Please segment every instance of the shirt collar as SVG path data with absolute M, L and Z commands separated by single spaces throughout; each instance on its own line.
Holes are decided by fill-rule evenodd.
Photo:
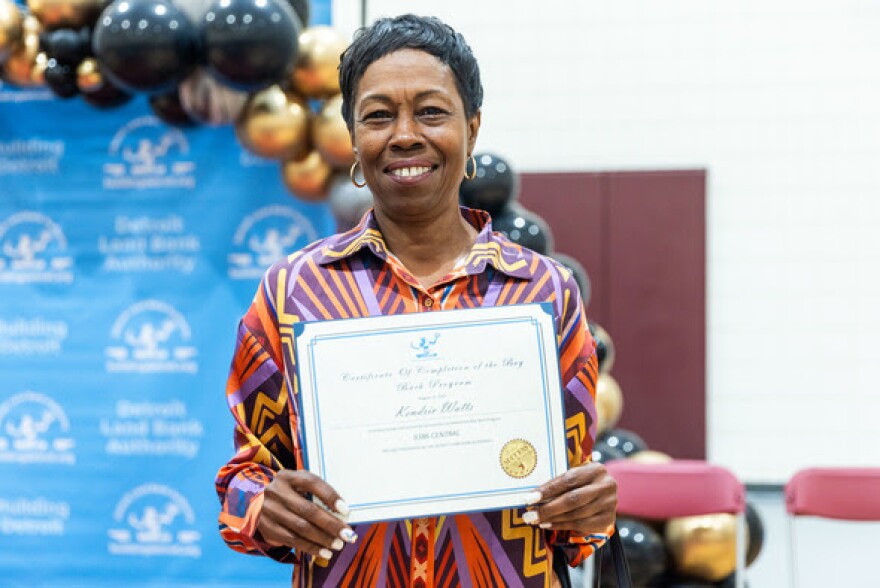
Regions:
M 474 244 L 464 263 L 464 269 L 467 274 L 478 274 L 483 272 L 488 265 L 509 276 L 526 279 L 532 278 L 536 266 L 533 252 L 509 240 L 499 233 L 493 233 L 490 215 L 486 211 L 460 207 L 461 215 L 479 232 Z M 321 247 L 316 262 L 323 265 L 353 256 L 362 250 L 367 249 L 382 260 L 388 260 L 389 253 L 371 208 L 364 216 L 358 225 L 346 232 L 330 236 Z

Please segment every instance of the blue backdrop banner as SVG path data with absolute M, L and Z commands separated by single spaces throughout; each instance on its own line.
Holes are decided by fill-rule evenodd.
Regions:
M 116 110 L 97 111 L 78 99 L 58 101 L 45 89 L 20 90 L 0 85 L 0 480 L 0 567 L 3 586 L 285 586 L 290 582 L 290 567 L 267 559 L 238 554 L 225 547 L 217 532 L 218 501 L 212 485 L 216 471 L 232 455 L 232 419 L 225 406 L 225 386 L 238 320 L 246 310 L 265 268 L 279 257 L 333 231 L 335 224 L 328 207 L 296 200 L 282 185 L 279 163 L 258 158 L 242 150 L 231 127 L 170 128 L 153 116 L 143 96 Z M 329 0 L 312 1 L 313 23 L 329 23 Z

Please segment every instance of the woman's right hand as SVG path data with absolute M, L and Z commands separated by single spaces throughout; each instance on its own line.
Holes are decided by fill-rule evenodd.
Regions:
M 257 530 L 264 541 L 273 546 L 283 546 L 329 560 L 334 551 L 341 550 L 345 542 L 354 543 L 357 538 L 353 531 L 342 519 L 348 516 L 348 507 L 333 488 L 322 479 L 307 471 L 281 470 L 265 490 L 262 507 L 257 524 Z M 337 514 L 328 511 L 306 497 L 307 493 L 317 497 L 323 504 L 330 505 Z

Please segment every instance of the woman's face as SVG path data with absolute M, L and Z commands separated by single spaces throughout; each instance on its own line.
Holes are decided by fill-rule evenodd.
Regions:
M 447 206 L 457 206 L 459 185 L 462 181 L 467 157 L 472 151 L 480 124 L 479 114 L 467 120 L 463 103 L 456 86 L 454 75 L 448 66 L 431 54 L 412 49 L 402 49 L 389 54 L 371 64 L 364 73 L 358 85 L 353 104 L 354 123 L 352 138 L 366 180 L 373 193 L 377 210 L 390 215 L 418 216 L 443 212 Z

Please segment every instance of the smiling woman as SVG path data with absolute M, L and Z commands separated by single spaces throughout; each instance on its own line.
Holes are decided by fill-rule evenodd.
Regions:
M 352 230 L 313 243 L 270 268 L 239 328 L 238 343 L 226 395 L 236 421 L 236 455 L 220 471 L 216 484 L 222 502 L 221 533 L 231 548 L 294 563 L 294 586 L 512 586 L 539 587 L 569 585 L 566 564 L 577 565 L 604 543 L 613 527 L 617 488 L 601 464 L 589 463 L 596 429 L 595 385 L 599 368 L 575 278 L 562 265 L 495 234 L 487 212 L 458 207 L 459 186 L 476 168 L 471 156 L 480 129 L 482 90 L 477 62 L 462 36 L 435 18 L 408 15 L 380 20 L 359 32 L 340 60 L 342 108 L 357 158 L 351 172 L 354 185 L 370 187 L 375 205 Z M 345 522 L 348 507 L 333 487 L 304 468 L 299 438 L 300 418 L 287 399 L 296 397 L 295 359 L 289 334 L 293 322 L 470 308 L 547 301 L 553 309 L 564 393 L 570 470 L 536 488 L 530 507 L 348 526 Z M 437 411 L 467 411 L 466 406 L 451 399 L 437 405 Z M 468 389 L 469 380 L 452 378 L 451 383 Z M 407 470 L 400 477 L 417 477 L 424 472 Z M 310 494 L 332 509 L 316 508 Z M 359 383 L 352 378 L 350 394 L 358 394 Z

